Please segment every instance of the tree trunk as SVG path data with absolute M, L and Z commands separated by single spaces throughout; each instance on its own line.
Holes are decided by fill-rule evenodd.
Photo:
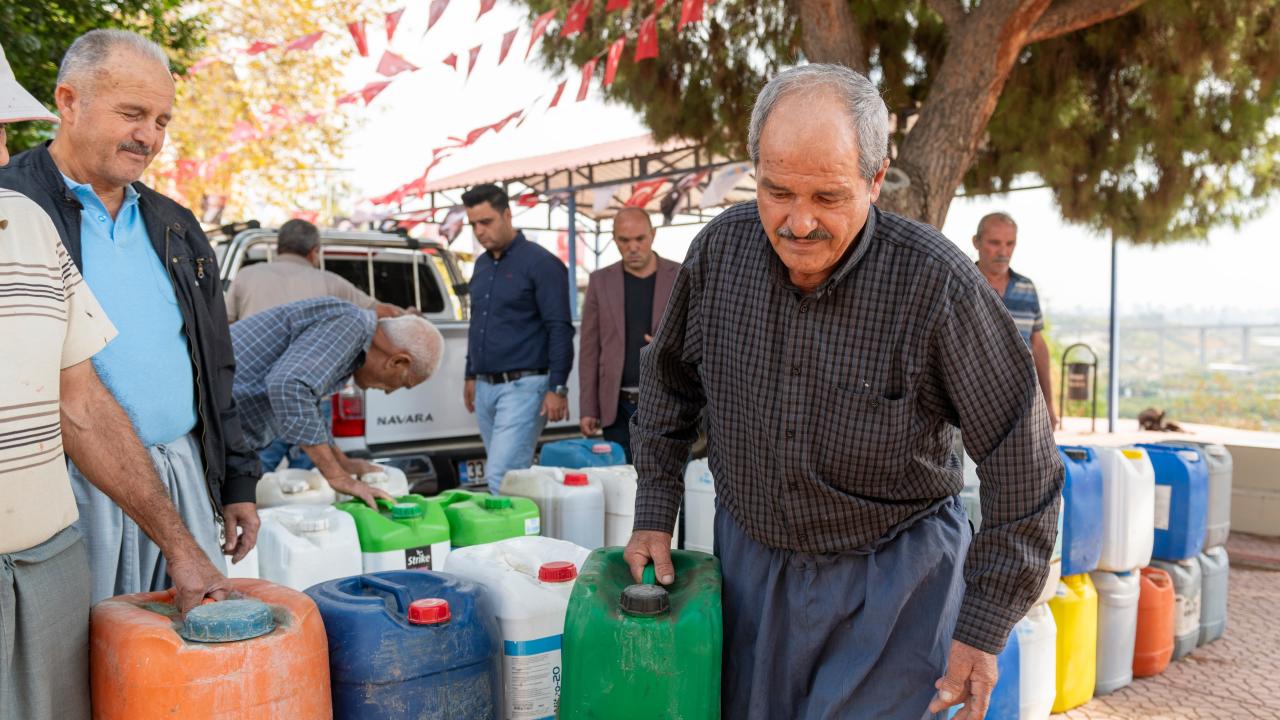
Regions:
M 877 204 L 885 209 L 941 228 L 956 191 L 975 157 L 1006 81 L 1023 48 L 1031 42 L 1063 34 L 1127 13 L 1145 0 L 985 0 L 966 13 L 962 5 L 951 0 L 936 0 L 941 15 L 948 20 L 949 43 L 947 52 L 920 110 L 915 124 L 898 148 L 892 179 L 909 181 L 887 183 Z M 839 15 L 821 11 L 826 0 L 799 0 L 805 38 L 817 22 L 817 39 L 805 42 L 806 55 L 814 62 L 844 62 L 829 46 L 830 39 L 841 35 L 857 37 L 856 28 L 838 29 L 829 25 Z M 843 3 L 849 23 L 853 21 L 847 3 Z M 810 44 L 814 50 L 832 54 L 817 55 L 810 53 Z
M 842 64 L 864 74 L 868 73 L 868 63 L 848 0 L 788 0 L 793 12 L 799 15 L 802 29 L 801 44 L 805 57 L 812 62 L 835 63 Z

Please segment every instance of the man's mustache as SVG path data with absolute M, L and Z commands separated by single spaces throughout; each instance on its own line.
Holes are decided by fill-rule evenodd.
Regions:
M 781 226 L 776 231 L 776 235 L 780 238 L 790 240 L 830 240 L 834 237 L 830 233 L 819 227 L 802 237 L 798 237 L 792 232 L 788 226 Z
M 151 146 L 135 142 L 125 142 L 118 145 L 118 149 L 124 151 L 145 156 L 149 156 L 152 152 Z

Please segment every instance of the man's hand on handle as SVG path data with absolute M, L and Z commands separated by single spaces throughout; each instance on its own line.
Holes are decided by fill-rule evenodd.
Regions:
M 326 479 L 332 488 L 336 491 L 359 499 L 372 509 L 377 509 L 376 499 L 383 499 L 394 503 L 397 499 L 384 490 L 375 488 L 354 478 L 350 475 L 344 473 L 339 475 L 330 476 L 326 475 Z
M 985 716 L 993 689 L 998 677 L 996 656 L 982 651 L 958 641 L 952 641 L 946 674 L 935 683 L 937 692 L 928 709 L 930 713 L 936 713 L 963 702 L 965 707 L 955 716 L 955 720 L 982 720 Z
M 600 434 L 601 430 L 600 419 L 595 417 L 582 417 L 580 421 L 580 430 L 585 437 L 592 437 Z
M 180 612 L 184 613 L 197 606 L 207 597 L 219 601 L 226 599 L 232 588 L 229 580 L 215 568 L 203 553 L 196 553 L 191 555 L 168 560 L 167 572 L 174 586 L 175 604 Z
M 656 580 L 663 585 L 671 585 L 675 579 L 675 572 L 670 553 L 672 534 L 659 531 L 636 531 L 632 535 L 624 552 L 624 558 L 630 568 L 635 583 L 641 583 L 644 569 L 651 562 L 654 566 Z
M 473 379 L 467 379 L 464 384 L 464 403 L 469 413 L 475 413 L 475 403 L 476 381 Z

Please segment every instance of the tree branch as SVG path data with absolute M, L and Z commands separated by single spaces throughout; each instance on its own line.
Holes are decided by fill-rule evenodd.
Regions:
M 1125 14 L 1142 5 L 1147 0 L 1055 0 L 1031 29 L 1027 40 L 1028 44 L 1064 35 Z
M 804 54 L 810 62 L 843 64 L 865 75 L 868 71 L 868 64 L 862 42 L 857 29 L 848 0 L 790 0 L 790 4 L 801 20 L 801 43 Z
M 928 0 L 927 5 L 943 19 L 944 23 L 951 32 L 956 32 L 967 16 L 962 0 Z

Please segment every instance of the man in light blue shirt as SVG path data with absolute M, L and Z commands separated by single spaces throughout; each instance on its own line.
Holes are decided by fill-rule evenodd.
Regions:
M 193 370 L 183 320 L 168 273 L 153 249 L 138 204 L 138 192 L 131 186 L 125 186 L 124 202 L 113 217 L 88 183 L 78 183 L 64 175 L 64 180 L 81 204 L 81 238 L 84 275 L 105 311 L 117 326 L 120 335 L 93 358 L 94 366 L 103 381 L 129 415 L 144 446 L 175 442 L 190 432 L 196 424 Z

